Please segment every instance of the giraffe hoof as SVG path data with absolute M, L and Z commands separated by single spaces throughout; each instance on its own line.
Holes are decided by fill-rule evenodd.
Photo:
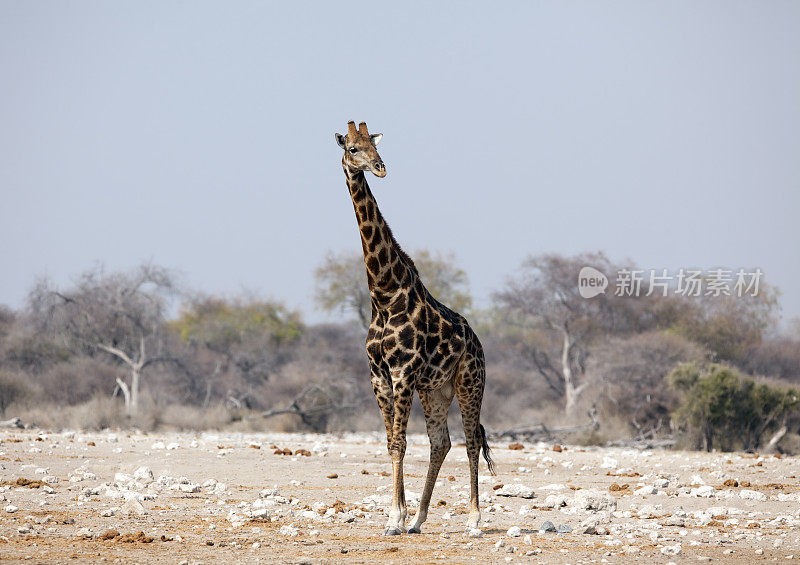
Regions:
M 403 532 L 398 528 L 387 528 L 384 533 L 384 536 L 392 536 L 399 535 Z
M 410 528 L 409 528 L 407 533 L 412 534 L 421 534 L 421 529 L 417 527 L 412 527 Z

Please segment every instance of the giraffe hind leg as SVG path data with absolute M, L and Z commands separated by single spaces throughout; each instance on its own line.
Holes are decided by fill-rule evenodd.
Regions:
M 466 442 L 466 447 L 470 472 L 470 507 L 466 531 L 477 528 L 481 518 L 478 491 L 478 471 L 480 452 L 484 447 L 487 462 L 491 462 L 488 453 L 488 445 L 485 439 L 485 432 L 480 423 L 480 412 L 485 381 L 484 375 L 485 371 L 482 358 L 468 362 L 463 362 L 456 377 L 456 394 L 461 412 Z
M 421 533 L 421 527 L 426 519 L 433 491 L 440 469 L 451 446 L 447 421 L 448 413 L 455 391 L 451 380 L 438 390 L 428 392 L 418 391 L 424 412 L 427 431 L 430 443 L 430 457 L 427 475 L 417 514 L 409 528 L 407 533 Z

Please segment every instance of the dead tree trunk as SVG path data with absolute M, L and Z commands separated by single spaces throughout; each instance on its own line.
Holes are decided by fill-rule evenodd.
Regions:
M 143 335 L 140 339 L 140 350 L 137 359 L 132 359 L 123 351 L 115 347 L 102 344 L 97 345 L 98 348 L 111 354 L 123 361 L 130 371 L 131 376 L 129 385 L 119 378 L 116 379 L 116 382 L 122 392 L 125 403 L 126 412 L 129 416 L 137 414 L 138 408 L 141 371 L 146 363 L 145 346 L 145 341 Z
M 788 427 L 784 425 L 774 434 L 766 446 L 764 450 L 765 453 L 773 453 L 778 450 L 778 444 L 788 431 Z
M 22 422 L 19 417 L 15 417 L 5 421 L 0 421 L 0 428 L 23 428 Z
M 586 383 L 576 386 L 572 369 L 570 356 L 572 345 L 571 337 L 568 331 L 565 327 L 562 331 L 563 335 L 563 340 L 561 356 L 562 374 L 564 382 L 565 401 L 565 411 L 568 416 L 573 416 L 579 397 L 586 387 Z

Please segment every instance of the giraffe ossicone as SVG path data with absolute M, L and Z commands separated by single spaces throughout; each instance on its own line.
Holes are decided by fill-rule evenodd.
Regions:
M 387 176 L 386 168 L 375 147 L 383 134 L 369 134 L 366 123 L 349 121 L 347 135 L 335 134 L 337 143 L 344 151 L 342 162 L 359 229 L 372 306 L 372 318 L 365 342 L 373 390 L 385 422 L 387 445 L 393 468 L 393 495 L 385 535 L 396 535 L 405 531 L 407 512 L 404 490 L 403 463 L 406 446 L 406 431 L 414 390 L 418 393 L 422 404 L 430 446 L 430 461 L 418 511 L 407 532 L 419 533 L 427 515 L 434 486 L 441 466 L 451 446 L 446 415 L 455 396 L 462 414 L 470 474 L 470 507 L 466 531 L 477 528 L 480 518 L 478 494 L 478 466 L 481 449 L 492 474 L 494 470 L 484 427 L 480 424 L 480 413 L 485 383 L 485 361 L 481 343 L 465 318 L 438 301 L 426 289 L 412 260 L 400 247 L 380 211 L 365 177 L 367 170 L 380 178 Z

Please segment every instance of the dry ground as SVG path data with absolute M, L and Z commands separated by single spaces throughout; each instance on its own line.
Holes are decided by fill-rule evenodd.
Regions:
M 0 431 L 0 560 L 30 560 L 41 563 L 115 562 L 179 563 L 260 562 L 357 563 L 458 562 L 604 563 L 783 562 L 800 556 L 798 459 L 745 455 L 571 447 L 556 452 L 550 444 L 525 444 L 522 449 L 509 449 L 508 443 L 494 445 L 498 476 L 481 475 L 483 515 L 481 538 L 464 535 L 468 475 L 463 445 L 455 445 L 443 467 L 428 520 L 421 535 L 381 536 L 391 489 L 385 442 L 379 434 L 323 435 L 285 434 L 164 434 L 13 431 Z M 409 441 L 406 469 L 411 509 L 421 488 L 427 462 L 427 438 L 413 435 Z M 539 533 L 540 526 L 546 521 L 571 527 L 571 533 Z M 522 487 L 533 487 L 534 499 L 500 495 Z M 510 537 L 508 530 L 516 525 L 520 536 Z M 292 455 L 275 453 L 276 449 L 293 451 Z M 591 525 L 597 533 L 583 533 Z

